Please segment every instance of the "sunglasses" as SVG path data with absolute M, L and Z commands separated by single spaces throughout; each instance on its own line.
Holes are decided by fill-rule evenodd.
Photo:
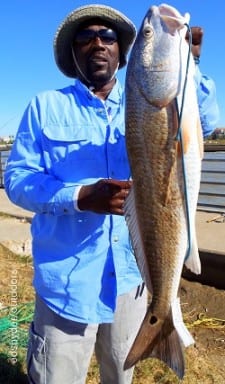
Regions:
M 96 31 L 89 29 L 84 29 L 76 33 L 75 40 L 74 38 L 75 43 L 82 45 L 86 45 L 97 38 L 98 37 L 104 45 L 111 45 L 115 42 L 117 41 L 117 36 L 116 32 L 111 29 L 102 29 L 98 31 Z

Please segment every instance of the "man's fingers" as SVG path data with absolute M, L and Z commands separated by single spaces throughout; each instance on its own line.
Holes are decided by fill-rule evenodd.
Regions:
M 192 40 L 192 44 L 195 45 L 201 45 L 202 43 L 202 42 L 204 31 L 202 27 L 191 27 Z M 189 39 L 189 35 L 190 35 L 189 31 L 187 31 L 186 36 L 187 37 L 185 37 L 188 42 Z

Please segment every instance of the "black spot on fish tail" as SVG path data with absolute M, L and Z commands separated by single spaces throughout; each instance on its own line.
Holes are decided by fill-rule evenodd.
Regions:
M 149 323 L 152 325 L 156 324 L 158 320 L 156 316 L 152 315 L 150 319 Z

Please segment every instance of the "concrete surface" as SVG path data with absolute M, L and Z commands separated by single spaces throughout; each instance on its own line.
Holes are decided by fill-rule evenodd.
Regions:
M 17 249 L 21 253 L 31 253 L 30 242 L 31 242 L 30 227 L 30 223 L 32 219 L 33 213 L 20 208 L 10 202 L 3 188 L 0 188 L 0 242 L 13 250 Z M 209 212 L 199 211 L 198 210 L 196 220 L 196 226 L 198 243 L 199 249 L 213 251 L 225 254 L 225 216 L 221 214 Z M 6 214 L 7 216 L 1 215 Z
M 31 240 L 30 225 L 33 215 L 33 213 L 23 209 L 13 204 L 8 198 L 3 188 L 0 188 L 0 243 L 2 244 L 17 254 L 22 255 L 31 255 Z
M 222 213 L 207 212 L 201 211 L 197 211 L 196 220 L 196 226 L 198 245 L 199 249 L 213 251 L 225 254 L 225 215 Z

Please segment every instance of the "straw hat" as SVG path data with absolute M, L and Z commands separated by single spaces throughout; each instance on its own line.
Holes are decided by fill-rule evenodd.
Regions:
M 136 36 L 136 29 L 132 22 L 124 15 L 120 12 L 110 7 L 105 5 L 94 4 L 92 5 L 83 6 L 72 11 L 64 20 L 59 27 L 55 35 L 54 42 L 54 54 L 56 63 L 59 69 L 67 76 L 72 78 L 76 77 L 76 69 L 72 55 L 71 44 L 74 38 L 76 32 L 79 28 L 81 24 L 89 20 L 98 18 L 110 24 L 117 33 L 120 51 L 120 62 L 119 69 L 126 65 L 128 53 Z

